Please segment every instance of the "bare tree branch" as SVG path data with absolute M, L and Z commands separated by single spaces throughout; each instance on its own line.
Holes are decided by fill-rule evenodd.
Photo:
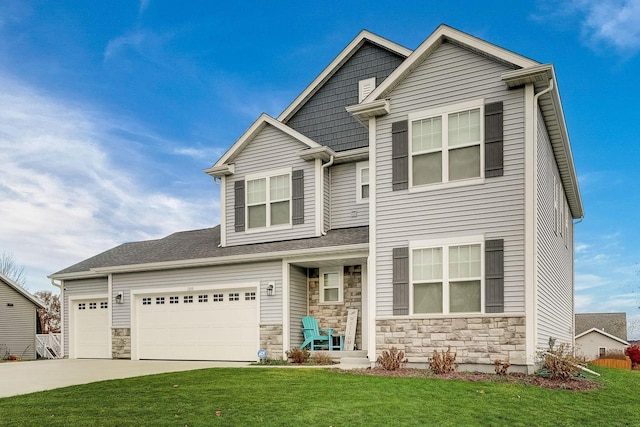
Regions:
M 1 273 L 13 281 L 17 284 L 26 289 L 26 279 L 25 270 L 23 266 L 19 266 L 16 262 L 11 252 L 2 251 L 0 254 L 0 273 Z

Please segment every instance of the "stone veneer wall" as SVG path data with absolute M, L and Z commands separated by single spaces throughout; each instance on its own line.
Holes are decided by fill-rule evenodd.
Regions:
M 131 359 L 131 332 L 130 328 L 112 328 L 112 359 Z
M 493 315 L 489 317 L 413 319 L 403 318 L 376 321 L 376 345 L 378 355 L 394 346 L 404 352 L 410 363 L 427 363 L 434 350 L 441 351 L 451 345 L 451 351 L 457 353 L 456 362 L 460 364 L 493 364 L 495 359 L 507 360 L 513 365 L 526 365 L 525 342 L 525 317 L 521 316 L 514 317 Z
M 282 325 L 268 325 L 260 325 L 260 348 L 267 351 L 267 357 L 270 359 L 281 359 L 283 356 L 283 329 Z
M 362 270 L 360 265 L 355 266 L 345 266 L 343 272 L 343 289 L 344 293 L 343 304 L 324 304 L 320 305 L 319 300 L 320 293 L 319 284 L 319 269 L 309 269 L 309 277 L 308 281 L 309 289 L 309 315 L 314 317 L 318 320 L 320 328 L 332 328 L 334 331 L 334 335 L 344 335 L 346 327 L 348 312 L 349 309 L 358 309 L 358 316 L 356 332 L 356 345 L 357 349 L 362 349 Z

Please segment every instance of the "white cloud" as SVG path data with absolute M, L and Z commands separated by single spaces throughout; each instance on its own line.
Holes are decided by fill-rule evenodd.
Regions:
M 224 154 L 224 150 L 216 148 L 206 148 L 184 147 L 178 147 L 172 150 L 172 154 L 190 157 L 196 160 L 202 160 L 206 161 L 210 163 L 222 156 Z
M 141 14 L 148 8 L 150 1 L 151 0 L 140 0 L 139 9 L 139 14 Z
M 612 47 L 624 54 L 632 54 L 640 50 L 640 0 L 574 0 L 571 5 L 582 17 L 582 27 L 583 33 L 589 43 L 595 47 Z
M 606 286 L 611 283 L 603 277 L 595 274 L 583 273 L 575 273 L 575 287 L 576 291 L 580 291 L 600 287 Z
M 12 252 L 18 262 L 31 271 L 46 271 L 51 273 L 123 242 L 161 237 L 176 231 L 215 225 L 215 219 L 202 206 L 214 207 L 210 194 L 195 196 L 172 195 L 149 180 L 145 171 L 152 160 L 137 152 L 138 145 L 117 134 L 123 129 L 134 138 L 149 138 L 148 134 L 140 136 L 138 126 L 125 120 L 40 94 L 15 79 L 0 75 L 0 156 L 1 171 L 0 180 L 0 249 Z

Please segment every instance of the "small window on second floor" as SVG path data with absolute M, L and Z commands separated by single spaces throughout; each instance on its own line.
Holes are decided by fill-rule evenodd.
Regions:
M 356 202 L 360 203 L 368 201 L 369 197 L 369 161 L 359 162 L 356 165 Z

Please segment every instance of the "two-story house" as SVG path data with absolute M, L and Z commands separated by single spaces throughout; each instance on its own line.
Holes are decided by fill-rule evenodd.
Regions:
M 371 363 L 384 350 L 394 346 L 404 351 L 411 363 L 425 363 L 433 351 L 451 347 L 464 367 L 477 367 L 508 359 L 516 369 L 531 371 L 537 350 L 552 337 L 561 342 L 573 343 L 573 220 L 584 215 L 553 65 L 539 63 L 442 24 L 414 51 L 366 31 L 360 33 L 276 119 L 263 113 L 213 166 L 206 171 L 220 187 L 221 225 L 209 229 L 180 232 L 158 240 L 123 244 L 49 276 L 62 282 L 65 354 L 72 358 L 91 357 L 145 359 L 255 360 L 260 347 L 274 358 L 303 343 L 301 317 L 311 315 L 340 335 L 345 331 L 348 310 L 357 308 L 355 346 L 366 351 Z

